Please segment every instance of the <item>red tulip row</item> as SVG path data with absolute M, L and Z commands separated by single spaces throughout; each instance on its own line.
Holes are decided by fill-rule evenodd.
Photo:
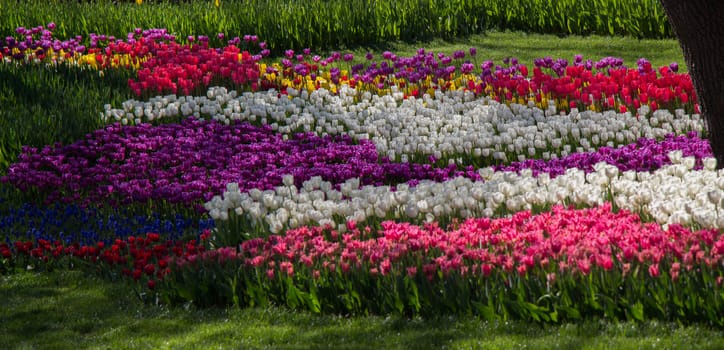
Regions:
M 672 109 L 681 108 L 695 110 L 696 97 L 692 82 L 688 75 L 673 72 L 668 66 L 659 67 L 658 72 L 646 61 L 638 69 L 621 67 L 610 68 L 605 71 L 594 71 L 581 64 L 577 65 L 567 66 L 563 75 L 558 76 L 544 72 L 545 68 L 537 67 L 533 68 L 533 76 L 528 79 L 527 70 L 523 65 L 521 74 L 525 79 L 519 79 L 513 71 L 506 74 L 502 71 L 496 72 L 491 76 L 484 78 L 482 82 L 469 82 L 469 88 L 479 94 L 490 95 L 499 102 L 524 102 L 532 99 L 538 104 L 551 100 L 557 101 L 557 108 L 564 109 L 581 107 L 599 110 L 614 109 L 620 112 L 635 111 L 642 105 L 647 105 L 653 110 L 664 108 Z
M 556 266 L 560 273 L 588 274 L 595 268 L 605 270 L 622 269 L 625 275 L 632 263 L 647 265 L 651 277 L 658 277 L 660 265 L 665 262 L 670 266 L 673 280 L 681 267 L 690 270 L 700 265 L 716 268 L 724 267 L 724 235 L 714 230 L 691 231 L 679 226 L 672 226 L 666 232 L 657 225 L 641 223 L 637 215 L 626 212 L 613 213 L 609 204 L 594 209 L 572 210 L 557 206 L 552 211 L 536 215 L 527 212 L 519 212 L 508 218 L 495 219 L 481 218 L 454 224 L 451 229 L 445 230 L 433 224 L 421 227 L 406 223 L 384 222 L 380 233 L 372 233 L 368 227 L 359 230 L 353 222 L 348 223 L 349 232 L 342 234 L 319 227 L 305 227 L 288 231 L 285 235 L 247 241 L 240 246 L 246 265 L 268 269 L 271 275 L 276 269 L 288 274 L 293 274 L 293 265 L 301 265 L 316 269 L 315 276 L 322 269 L 347 272 L 351 269 L 368 269 L 372 275 L 406 272 L 413 275 L 421 271 L 430 279 L 439 272 L 448 275 L 452 273 L 463 275 L 489 275 L 494 269 L 524 275 L 532 268 Z
M 422 272 L 429 280 L 438 275 L 487 276 L 496 271 L 525 275 L 532 271 L 546 271 L 550 280 L 558 274 L 588 274 L 595 269 L 606 271 L 616 270 L 626 275 L 633 265 L 644 265 L 652 278 L 658 278 L 663 264 L 674 282 L 681 271 L 704 268 L 714 271 L 718 286 L 724 277 L 724 235 L 715 229 L 694 231 L 673 224 L 666 232 L 657 225 L 641 223 L 637 215 L 624 211 L 613 213 L 609 204 L 597 208 L 578 210 L 555 207 L 549 212 L 533 215 L 529 212 L 519 212 L 509 218 L 492 219 L 478 218 L 455 223 L 447 230 L 432 224 L 421 227 L 406 223 L 384 222 L 379 232 L 367 227 L 359 229 L 353 221 L 348 223 L 348 232 L 344 233 L 321 227 L 306 227 L 290 230 L 284 235 L 248 240 L 241 244 L 239 253 L 232 247 L 210 250 L 205 248 L 211 234 L 208 230 L 202 234 L 200 241 L 176 242 L 161 240 L 158 234 L 150 233 L 145 237 L 130 237 L 124 240 L 118 239 L 111 245 L 98 244 L 93 246 L 68 245 L 42 240 L 35 242 L 15 242 L 14 251 L 6 243 L 0 244 L 0 253 L 5 259 L 29 258 L 38 263 L 48 263 L 66 256 L 105 266 L 135 280 L 144 278 L 152 288 L 174 270 L 194 270 L 197 264 L 211 259 L 224 263 L 229 261 L 265 271 L 270 279 L 278 273 L 292 277 L 298 269 L 310 271 L 315 278 L 334 272 L 367 271 L 372 275 L 407 274 L 412 276 Z
M 130 88 L 138 95 L 150 92 L 157 94 L 172 93 L 181 93 L 185 95 L 190 95 L 200 87 L 207 87 L 211 85 L 230 85 L 234 88 L 257 90 L 260 79 L 260 74 L 257 62 L 261 59 L 261 56 L 252 56 L 247 52 L 241 52 L 238 47 L 232 45 L 219 49 L 210 48 L 206 45 L 181 45 L 175 42 L 165 43 L 159 43 L 153 42 L 155 54 L 143 63 L 137 73 L 138 81 L 129 81 Z
M 136 237 L 132 236 L 125 239 L 116 239 L 110 246 L 101 241 L 94 245 L 81 245 L 77 243 L 69 245 L 65 245 L 59 241 L 52 242 L 41 238 L 35 242 L 29 241 L 16 241 L 12 247 L 6 243 L 0 243 L 0 255 L 6 259 L 31 259 L 28 261 L 22 260 L 29 265 L 48 266 L 59 263 L 63 258 L 69 258 L 90 263 L 94 270 L 105 269 L 109 270 L 100 272 L 119 271 L 122 275 L 137 281 L 143 277 L 149 288 L 154 288 L 157 280 L 162 280 L 171 270 L 169 264 L 174 258 L 185 257 L 192 260 L 199 254 L 206 250 L 205 246 L 193 240 L 187 242 L 164 240 L 156 233 L 149 233 L 144 237 Z M 200 236 L 203 241 L 208 239 L 210 232 L 206 231 Z

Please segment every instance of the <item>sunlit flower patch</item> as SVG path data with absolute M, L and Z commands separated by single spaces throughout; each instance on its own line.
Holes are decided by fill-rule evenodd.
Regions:
M 191 116 L 226 123 L 238 120 L 271 126 L 278 133 L 291 135 L 300 131 L 311 132 L 321 136 L 346 134 L 357 140 L 371 139 L 380 154 L 398 162 L 427 162 L 431 159 L 443 166 L 451 162 L 461 165 L 485 166 L 529 159 L 550 159 L 564 157 L 570 154 L 595 151 L 599 147 L 618 147 L 634 142 L 642 137 L 660 139 L 671 133 L 682 135 L 691 131 L 702 132 L 705 127 L 699 115 L 689 115 L 680 109 L 671 112 L 667 110 L 651 111 L 644 105 L 635 114 L 611 111 L 599 112 L 574 110 L 569 113 L 559 112 L 552 107 L 544 111 L 536 107 L 514 104 L 508 106 L 485 98 L 476 98 L 472 93 L 460 91 L 438 92 L 434 97 L 425 95 L 419 99 L 402 99 L 402 95 L 373 95 L 366 92 L 357 102 L 355 90 L 343 88 L 338 96 L 322 89 L 290 99 L 273 91 L 241 94 L 222 88 L 210 88 L 204 96 L 193 97 L 172 95 L 155 97 L 146 102 L 131 100 L 124 102 L 122 108 L 105 107 L 104 120 L 128 124 L 170 122 Z
M 310 93 L 321 88 L 337 93 L 344 87 L 380 95 L 399 93 L 404 97 L 434 96 L 436 91 L 470 91 L 477 97 L 485 96 L 502 103 L 532 104 L 542 109 L 552 107 L 562 110 L 578 109 L 629 111 L 635 111 L 644 104 L 652 110 L 677 106 L 691 113 L 699 110 L 689 75 L 678 73 L 677 63 L 656 69 L 645 59 L 638 60 L 636 68 L 627 68 L 621 59 L 608 57 L 595 62 L 576 55 L 571 65 L 567 59 L 546 57 L 536 60 L 531 74 L 528 67 L 514 58 L 506 59 L 500 65 L 488 59 L 477 65 L 477 48 L 448 55 L 419 49 L 414 56 L 402 57 L 390 52 L 384 52 L 378 62 L 372 54 L 367 55 L 365 63 L 353 64 L 354 55 L 335 52 L 324 59 L 307 48 L 299 52 L 288 50 L 280 61 L 263 61 L 270 53 L 265 44 L 253 35 L 232 38 L 224 48 L 209 47 L 207 36 L 189 36 L 184 43 L 177 41 L 177 37 L 163 29 L 136 30 L 128 34 L 125 40 L 103 35 L 91 34 L 88 48 L 81 44 L 82 36 L 66 41 L 52 39 L 52 23 L 47 27 L 19 28 L 15 31 L 25 40 L 9 36 L 5 38 L 0 55 L 6 62 L 68 62 L 97 69 L 129 68 L 138 70 L 137 79 L 128 82 L 130 89 L 139 96 L 149 97 L 160 94 L 199 94 L 209 86 L 222 84 L 234 90 L 254 91 L 274 89 L 286 94 L 295 95 L 302 91 Z
M 681 158 L 681 151 L 673 151 L 670 155 L 675 164 L 665 166 L 653 172 L 628 170 L 621 172 L 617 167 L 601 162 L 594 165 L 592 171 L 571 168 L 553 179 L 547 172 L 534 177 L 529 169 L 520 173 L 494 172 L 489 168 L 479 171 L 484 181 L 474 181 L 460 177 L 442 182 L 424 180 L 410 185 L 400 184 L 395 187 L 385 186 L 360 186 L 359 178 L 348 180 L 337 189 L 327 182 L 318 177 L 305 181 L 302 187 L 296 188 L 291 174 L 285 177 L 285 186 L 278 186 L 274 190 L 242 192 L 235 183 L 227 185 L 227 190 L 204 205 L 217 224 L 216 237 L 225 245 L 235 245 L 247 237 L 264 236 L 266 232 L 279 233 L 302 225 L 331 226 L 345 233 L 347 220 L 374 226 L 385 220 L 392 220 L 416 223 L 428 222 L 449 223 L 456 218 L 497 217 L 523 210 L 546 211 L 553 205 L 570 205 L 578 207 L 593 207 L 612 201 L 618 208 L 635 212 L 665 227 L 674 224 L 720 229 L 724 228 L 724 181 L 719 179 L 721 172 L 713 170 L 714 158 L 705 158 L 706 169 L 694 171 L 695 157 Z

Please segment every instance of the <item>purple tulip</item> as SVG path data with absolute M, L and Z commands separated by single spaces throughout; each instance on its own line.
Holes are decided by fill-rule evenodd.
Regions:
M 461 64 L 461 71 L 462 73 L 467 74 L 471 73 L 474 69 L 474 65 L 472 63 L 468 62 Z
M 669 66 L 669 67 L 674 73 L 678 72 L 679 68 L 679 66 L 677 62 L 672 62 Z
M 665 165 L 670 164 L 668 153 L 672 151 L 681 150 L 684 157 L 692 156 L 696 158 L 695 169 L 701 169 L 703 165 L 703 158 L 712 157 L 711 148 L 707 140 L 699 138 L 694 132 L 684 136 L 667 135 L 661 142 L 654 139 L 641 138 L 636 142 L 618 148 L 602 147 L 595 152 L 583 153 L 575 153 L 562 158 L 549 160 L 533 159 L 522 162 L 514 162 L 508 165 L 499 165 L 494 167 L 496 171 L 519 171 L 525 169 L 531 169 L 534 175 L 544 172 L 549 173 L 553 177 L 563 174 L 568 168 L 577 168 L 587 172 L 592 172 L 595 164 L 602 161 L 617 167 L 622 171 L 632 170 L 639 171 L 653 171 Z
M 434 168 L 429 164 L 399 164 L 379 156 L 374 144 L 368 140 L 353 142 L 349 136 L 319 137 L 310 133 L 294 135 L 287 140 L 267 127 L 254 127 L 247 123 L 224 124 L 211 121 L 201 121 L 190 118 L 178 124 L 123 126 L 115 124 L 89 134 L 85 139 L 66 146 L 57 145 L 40 149 L 25 147 L 17 163 L 12 164 L 2 182 L 9 183 L 21 190 L 34 189 L 47 195 L 46 202 L 77 202 L 83 205 L 104 203 L 118 205 L 155 200 L 198 206 L 223 191 L 227 183 L 238 182 L 242 191 L 254 188 L 270 189 L 281 184 L 283 175 L 292 173 L 298 186 L 304 181 L 316 175 L 335 184 L 340 184 L 351 178 L 360 178 L 362 184 L 379 185 L 426 179 L 441 181 L 457 176 L 480 179 L 472 167 L 460 170 L 454 165 L 442 169 Z

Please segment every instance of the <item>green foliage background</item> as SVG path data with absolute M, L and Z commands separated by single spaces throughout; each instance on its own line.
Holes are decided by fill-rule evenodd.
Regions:
M 590 35 L 622 35 L 640 38 L 672 38 L 673 34 L 658 0 L 594 0 L 588 1 L 566 0 L 338 0 L 222 0 L 217 8 L 212 1 L 145 1 L 139 6 L 135 2 L 91 1 L 32 1 L 0 0 L 0 11 L 3 15 L 0 32 L 10 33 L 20 26 L 36 26 L 54 22 L 59 26 L 55 35 L 62 39 L 82 33 L 96 33 L 123 37 L 135 28 L 167 28 L 170 32 L 184 37 L 188 35 L 209 35 L 214 41 L 216 33 L 223 32 L 229 38 L 238 35 L 255 34 L 268 43 L 271 50 L 278 53 L 282 50 L 308 47 L 318 50 L 349 48 L 361 46 L 383 46 L 392 41 L 416 42 L 439 38 L 448 39 L 459 38 L 488 31 L 523 31 L 531 33 Z

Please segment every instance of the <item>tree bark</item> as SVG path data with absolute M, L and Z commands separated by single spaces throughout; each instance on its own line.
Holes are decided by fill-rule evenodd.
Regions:
M 724 168 L 724 0 L 660 0 L 674 32 L 678 39 L 696 92 L 703 116 L 708 128 L 708 138 L 719 169 Z

